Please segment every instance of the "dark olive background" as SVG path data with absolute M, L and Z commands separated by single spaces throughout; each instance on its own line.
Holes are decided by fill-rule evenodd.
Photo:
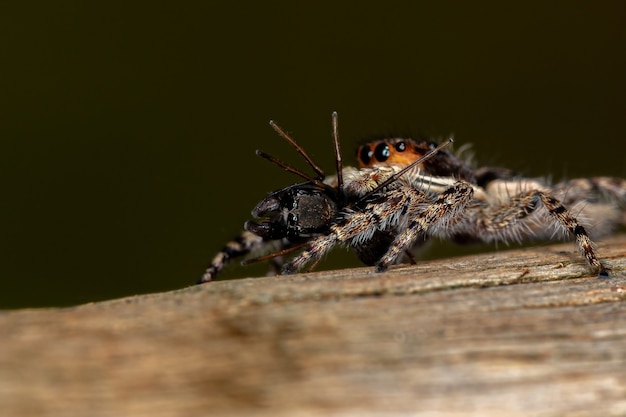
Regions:
M 569 176 L 626 175 L 624 148 L 626 105 L 625 10 L 624 2 L 422 2 L 409 6 L 391 2 L 368 5 L 363 3 L 277 2 L 216 4 L 197 2 L 94 3 L 62 1 L 15 5 L 0 11 L 0 96 L 1 218 L 0 308 L 65 305 L 184 287 L 195 282 L 217 250 L 240 230 L 252 207 L 268 192 L 298 180 L 253 155 L 258 147 L 304 168 L 301 158 L 267 126 L 272 118 L 295 136 L 329 172 L 333 167 L 330 128 L 330 112 L 338 110 L 345 159 L 353 164 L 353 151 L 362 138 L 381 133 L 419 133 L 441 138 L 454 133 L 456 146 L 473 142 L 479 163 L 504 165 L 534 175 Z M 339 250 L 324 267 L 356 265 L 354 256 Z M 263 275 L 264 267 L 242 268 L 234 264 L 225 277 Z

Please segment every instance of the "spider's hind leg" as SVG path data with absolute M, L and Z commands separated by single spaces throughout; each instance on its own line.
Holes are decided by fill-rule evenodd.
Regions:
M 541 191 L 537 191 L 541 201 L 551 215 L 557 222 L 574 236 L 581 253 L 585 258 L 588 264 L 601 278 L 605 278 L 609 277 L 609 271 L 596 256 L 595 252 L 594 245 L 584 227 L 569 212 L 557 199 Z
M 474 219 L 473 223 L 464 222 L 458 232 L 458 236 L 479 236 L 482 241 L 504 241 L 512 239 L 520 241 L 534 237 L 540 233 L 545 233 L 546 227 L 552 224 L 565 231 L 569 232 L 575 239 L 581 253 L 590 267 L 601 277 L 609 277 L 608 270 L 597 257 L 593 243 L 584 227 L 561 202 L 546 192 L 539 190 L 530 190 L 510 199 L 508 203 L 492 206 L 477 206 L 473 208 L 471 215 Z M 546 210 L 548 215 L 544 218 L 539 217 L 534 213 L 543 206 Z

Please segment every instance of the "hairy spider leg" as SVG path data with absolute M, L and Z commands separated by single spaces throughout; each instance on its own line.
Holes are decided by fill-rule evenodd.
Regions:
M 540 190 L 531 190 L 512 198 L 509 203 L 496 206 L 473 206 L 464 213 L 465 221 L 445 232 L 448 236 L 455 233 L 466 234 L 473 236 L 479 236 L 482 241 L 504 241 L 512 239 L 522 241 L 524 236 L 532 235 L 532 231 L 529 216 L 535 213 L 542 206 L 546 209 L 549 215 L 547 220 L 559 228 L 568 232 L 574 237 L 581 253 L 592 270 L 603 278 L 609 276 L 609 270 L 598 258 L 595 252 L 594 246 L 586 230 L 572 214 L 564 206 L 559 200 Z M 542 220 L 534 218 L 537 222 Z
M 397 260 L 404 251 L 408 251 L 415 242 L 418 237 L 427 234 L 432 234 L 431 230 L 446 230 L 459 221 L 459 213 L 463 211 L 466 206 L 472 199 L 473 193 L 473 189 L 471 185 L 463 181 L 458 181 L 438 195 L 436 199 L 424 209 L 422 204 L 417 204 L 416 210 L 414 209 L 409 215 L 409 222 L 407 226 L 396 238 L 389 248 L 387 252 L 376 264 L 376 271 L 380 272 L 384 271 Z

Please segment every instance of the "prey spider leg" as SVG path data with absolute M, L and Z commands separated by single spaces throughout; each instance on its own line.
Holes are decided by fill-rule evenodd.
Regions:
M 313 177 L 283 162 L 275 157 L 264 152 L 260 150 L 256 150 L 256 155 L 282 168 L 286 171 L 294 174 L 323 188 L 329 186 L 325 184 L 318 178 Z
M 269 123 L 272 128 L 283 138 L 293 146 L 296 150 L 306 161 L 316 173 L 318 175 L 318 179 L 323 180 L 326 176 L 324 172 L 312 159 L 304 149 L 279 126 L 272 120 Z
M 302 242 L 302 243 L 291 245 L 284 248 L 280 250 L 264 255 L 259 256 L 254 258 L 247 259 L 241 262 L 242 265 L 247 265 L 268 260 L 289 254 L 300 249 L 306 245 L 306 242 Z
M 340 148 L 339 136 L 338 131 L 338 115 L 336 111 L 332 112 L 332 127 L 334 147 L 335 154 L 336 168 L 336 177 L 338 197 L 338 202 L 342 205 L 345 201 L 343 186 L 343 163 L 342 156 Z

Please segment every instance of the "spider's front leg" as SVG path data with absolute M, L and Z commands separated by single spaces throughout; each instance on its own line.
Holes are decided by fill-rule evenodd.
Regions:
M 418 237 L 427 234 L 446 234 L 446 230 L 458 223 L 467 204 L 472 200 L 473 188 L 468 182 L 458 181 L 438 195 L 433 201 L 418 201 L 413 204 L 407 215 L 408 224 L 395 239 L 384 256 L 376 263 L 376 271 L 381 272 L 386 270 L 390 265 L 394 264 L 401 254 L 412 247 Z

